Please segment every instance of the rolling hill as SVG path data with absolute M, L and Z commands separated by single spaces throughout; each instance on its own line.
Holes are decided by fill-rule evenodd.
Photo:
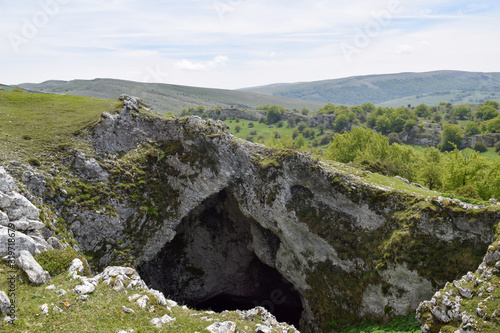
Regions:
M 208 108 L 219 106 L 226 107 L 237 106 L 252 109 L 262 105 L 279 105 L 291 110 L 306 107 L 312 110 L 321 108 L 325 103 L 314 101 L 308 101 L 278 97 L 257 93 L 220 89 L 202 88 L 165 84 L 147 83 L 110 79 L 93 79 L 95 80 L 47 81 L 39 84 L 27 83 L 18 85 L 22 88 L 32 92 L 52 93 L 91 97 L 113 99 L 123 93 L 138 96 L 159 112 L 164 113 L 171 111 L 177 114 L 184 108 L 202 105 Z
M 240 89 L 244 91 L 283 97 L 311 100 L 326 103 L 357 105 L 368 102 L 383 106 L 398 106 L 410 104 L 425 104 L 434 105 L 440 102 L 450 102 L 454 104 L 473 103 L 479 103 L 487 99 L 494 100 L 500 100 L 500 73 L 489 73 L 454 71 L 436 71 L 421 73 L 407 73 L 359 76 L 338 79 L 296 83 L 276 84 Z

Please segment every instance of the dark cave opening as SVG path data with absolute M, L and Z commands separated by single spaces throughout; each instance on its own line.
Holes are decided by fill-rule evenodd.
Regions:
M 266 265 L 261 262 L 255 257 L 252 266 L 254 270 L 254 292 L 250 295 L 241 296 L 224 293 L 216 295 L 206 300 L 189 304 L 186 304 L 198 310 L 212 310 L 218 312 L 226 310 L 246 310 L 251 309 L 257 306 L 261 306 L 265 308 L 275 316 L 278 321 L 292 324 L 298 328 L 303 309 L 300 295 L 295 289 L 292 283 L 285 279 L 277 270 Z
M 166 296 L 197 310 L 212 310 L 218 312 L 225 310 L 247 310 L 261 305 L 274 314 L 278 321 L 290 323 L 298 328 L 303 310 L 301 295 L 287 279 L 271 266 L 273 262 L 268 260 L 267 264 L 258 258 L 255 252 L 256 245 L 262 254 L 262 238 L 269 258 L 275 258 L 280 242 L 279 238 L 268 230 L 262 228 L 252 219 L 244 216 L 233 196 L 223 191 L 206 200 L 183 220 L 176 230 L 177 234 L 171 242 L 166 244 L 154 258 L 138 267 L 140 275 L 150 287 L 162 291 Z M 261 241 L 257 246 L 254 237 L 260 237 Z

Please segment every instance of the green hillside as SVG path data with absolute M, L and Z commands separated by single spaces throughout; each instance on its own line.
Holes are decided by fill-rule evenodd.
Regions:
M 480 103 L 485 100 L 500 100 L 500 73 L 488 73 L 453 71 L 437 71 L 433 72 L 359 76 L 339 79 L 289 84 L 278 84 L 242 89 L 242 91 L 254 92 L 258 93 L 291 98 L 304 99 L 336 104 L 357 105 L 365 103 L 372 103 L 383 106 L 400 106 L 410 104 L 422 104 L 435 105 L 441 102 L 450 102 L 455 104 L 472 103 Z
M 100 119 L 101 114 L 107 111 L 119 109 L 123 103 L 117 99 L 113 100 L 81 97 L 77 96 L 65 96 L 46 94 L 32 94 L 23 92 L 19 89 L 10 92 L 0 90 L 0 162 L 15 159 L 19 161 L 35 163 L 50 160 L 55 152 L 64 150 L 68 147 L 77 147 L 84 149 L 85 141 L 76 138 L 83 130 L 96 124 Z
M 261 105 L 279 105 L 291 110 L 305 107 L 312 110 L 321 108 L 325 103 L 319 102 L 303 101 L 254 93 L 221 89 L 201 88 L 176 85 L 149 83 L 144 83 L 111 79 L 93 79 L 95 80 L 49 81 L 38 84 L 25 83 L 18 86 L 31 91 L 92 97 L 112 99 L 124 93 L 131 95 L 139 96 L 157 111 L 164 113 L 171 111 L 177 114 L 184 108 L 202 105 L 208 108 L 213 108 L 218 106 L 225 107 L 235 106 L 253 109 Z

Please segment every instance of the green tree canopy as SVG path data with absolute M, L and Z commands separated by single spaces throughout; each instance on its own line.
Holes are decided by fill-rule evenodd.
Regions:
M 267 123 L 269 124 L 273 124 L 281 120 L 281 117 L 285 111 L 286 110 L 282 107 L 279 107 L 275 105 L 274 105 L 267 107 Z
M 468 119 L 471 113 L 471 112 L 468 106 L 464 105 L 460 105 L 456 107 L 452 113 L 452 115 L 456 117 L 461 120 L 463 120 Z
M 323 107 L 318 110 L 318 113 L 331 114 L 335 113 L 335 105 L 331 103 L 328 103 Z
M 475 122 L 468 122 L 465 127 L 465 135 L 467 136 L 471 136 L 476 135 L 481 133 L 481 131 L 478 124 Z
M 441 151 L 449 151 L 461 146 L 463 137 L 462 130 L 460 126 L 452 124 L 445 124 L 442 134 L 442 142 Z
M 485 121 L 495 118 L 500 114 L 498 110 L 495 108 L 489 105 L 482 105 L 476 112 L 476 118 L 481 119 Z
M 496 101 L 492 101 L 488 100 L 482 103 L 483 106 L 491 106 L 495 108 L 498 108 L 500 105 L 500 103 Z
M 424 104 L 421 104 L 415 108 L 415 114 L 419 117 L 428 117 L 431 113 L 431 111 L 428 106 Z
M 487 131 L 490 133 L 500 133 L 500 116 L 499 116 L 495 118 L 487 121 L 486 124 Z

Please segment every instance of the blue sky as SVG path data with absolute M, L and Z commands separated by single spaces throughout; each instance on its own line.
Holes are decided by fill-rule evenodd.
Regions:
M 427 71 L 444 69 L 491 72 L 500 72 L 500 4 L 494 1 L 388 0 L 289 1 L 268 0 L 195 0 L 173 1 L 145 0 L 113 0 L 106 2 L 94 0 L 18 0 L 0 2 L 0 83 L 9 84 L 50 80 L 90 79 L 105 77 L 141 81 L 230 89 L 281 82 L 309 81 L 359 75 Z

